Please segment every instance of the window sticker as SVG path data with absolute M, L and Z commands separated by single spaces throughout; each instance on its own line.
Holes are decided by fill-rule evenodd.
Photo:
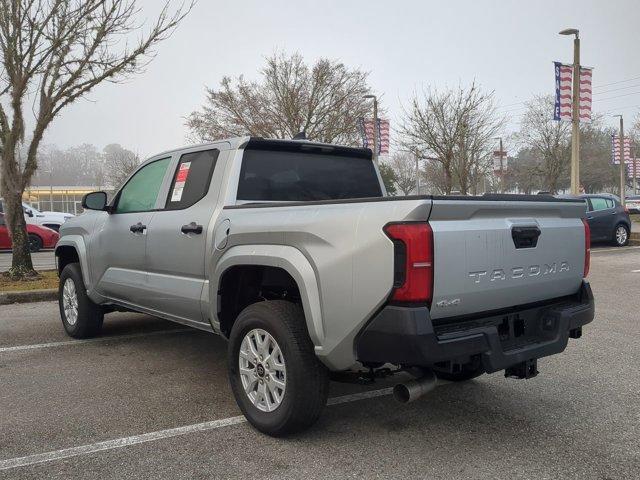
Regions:
M 191 162 L 185 162 L 180 165 L 176 178 L 171 198 L 171 202 L 178 202 L 181 200 L 185 184 L 188 177 Z

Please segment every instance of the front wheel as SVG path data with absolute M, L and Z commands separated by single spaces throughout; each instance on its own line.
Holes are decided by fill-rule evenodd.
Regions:
M 86 293 L 86 288 L 84 284 L 79 263 L 72 263 L 65 266 L 60 275 L 58 297 L 60 314 L 63 326 L 68 335 L 75 338 L 87 338 L 97 335 L 100 331 L 103 323 L 104 313 L 103 309 L 89 298 Z
M 286 301 L 265 301 L 250 305 L 241 312 L 233 326 L 229 339 L 228 362 L 229 379 L 237 404 L 249 422 L 258 430 L 271 436 L 282 436 L 306 429 L 318 419 L 326 403 L 328 392 L 328 372 L 315 355 L 313 345 L 307 331 L 304 314 L 300 306 Z
M 614 231 L 614 236 L 613 241 L 616 246 L 622 247 L 627 245 L 629 241 L 629 230 L 626 225 L 622 224 L 618 224 Z
M 40 251 L 43 247 L 43 242 L 41 238 L 37 235 L 33 234 L 28 234 L 28 243 L 30 252 L 33 253 Z

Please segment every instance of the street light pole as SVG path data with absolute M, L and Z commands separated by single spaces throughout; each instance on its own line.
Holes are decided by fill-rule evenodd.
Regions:
M 502 137 L 495 137 L 493 138 L 499 140 L 499 147 L 500 169 L 500 187 L 501 193 L 505 193 L 504 169 L 504 161 L 503 141 Z
M 379 144 L 378 131 L 378 108 L 377 99 L 376 95 L 370 94 L 363 97 L 369 99 L 367 98 L 373 99 L 373 159 L 376 165 L 378 164 L 378 153 L 379 149 L 378 144 Z
M 625 161 L 624 142 L 623 115 L 614 115 L 614 117 L 619 117 L 620 119 L 619 145 L 620 153 L 620 199 L 622 206 L 625 206 L 626 201 L 625 198 L 625 186 L 626 182 L 625 173 Z
M 580 84 L 580 42 L 578 29 L 566 29 L 559 32 L 562 35 L 575 35 L 574 42 L 573 80 L 572 97 L 572 140 L 571 163 L 571 193 L 575 195 L 579 194 L 580 181 L 579 168 L 580 151 L 579 108 Z

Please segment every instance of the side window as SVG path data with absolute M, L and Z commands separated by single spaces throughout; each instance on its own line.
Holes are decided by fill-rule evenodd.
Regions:
M 219 150 L 208 150 L 184 154 L 180 158 L 170 189 L 166 205 L 166 210 L 176 210 L 188 208 L 196 203 L 206 195 L 219 153 Z
M 614 208 L 614 201 L 611 199 L 606 199 L 607 204 L 607 208 L 609 209 Z
M 167 169 L 171 159 L 165 158 L 148 164 L 137 172 L 126 184 L 120 192 L 116 207 L 116 213 L 123 213 L 140 212 L 153 210 Z
M 608 206 L 607 199 L 598 197 L 591 197 L 590 199 L 592 207 L 592 210 L 596 211 L 599 210 L 603 210 L 612 207 Z
M 5 223 L 4 214 L 1 214 L 0 212 L 0 226 L 5 226 Z

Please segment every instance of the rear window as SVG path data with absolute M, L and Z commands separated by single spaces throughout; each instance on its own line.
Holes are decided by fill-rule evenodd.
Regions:
M 336 155 L 288 151 L 258 150 L 245 150 L 241 170 L 237 196 L 237 200 L 250 201 L 304 201 L 350 199 L 382 196 L 382 191 L 371 159 Z

